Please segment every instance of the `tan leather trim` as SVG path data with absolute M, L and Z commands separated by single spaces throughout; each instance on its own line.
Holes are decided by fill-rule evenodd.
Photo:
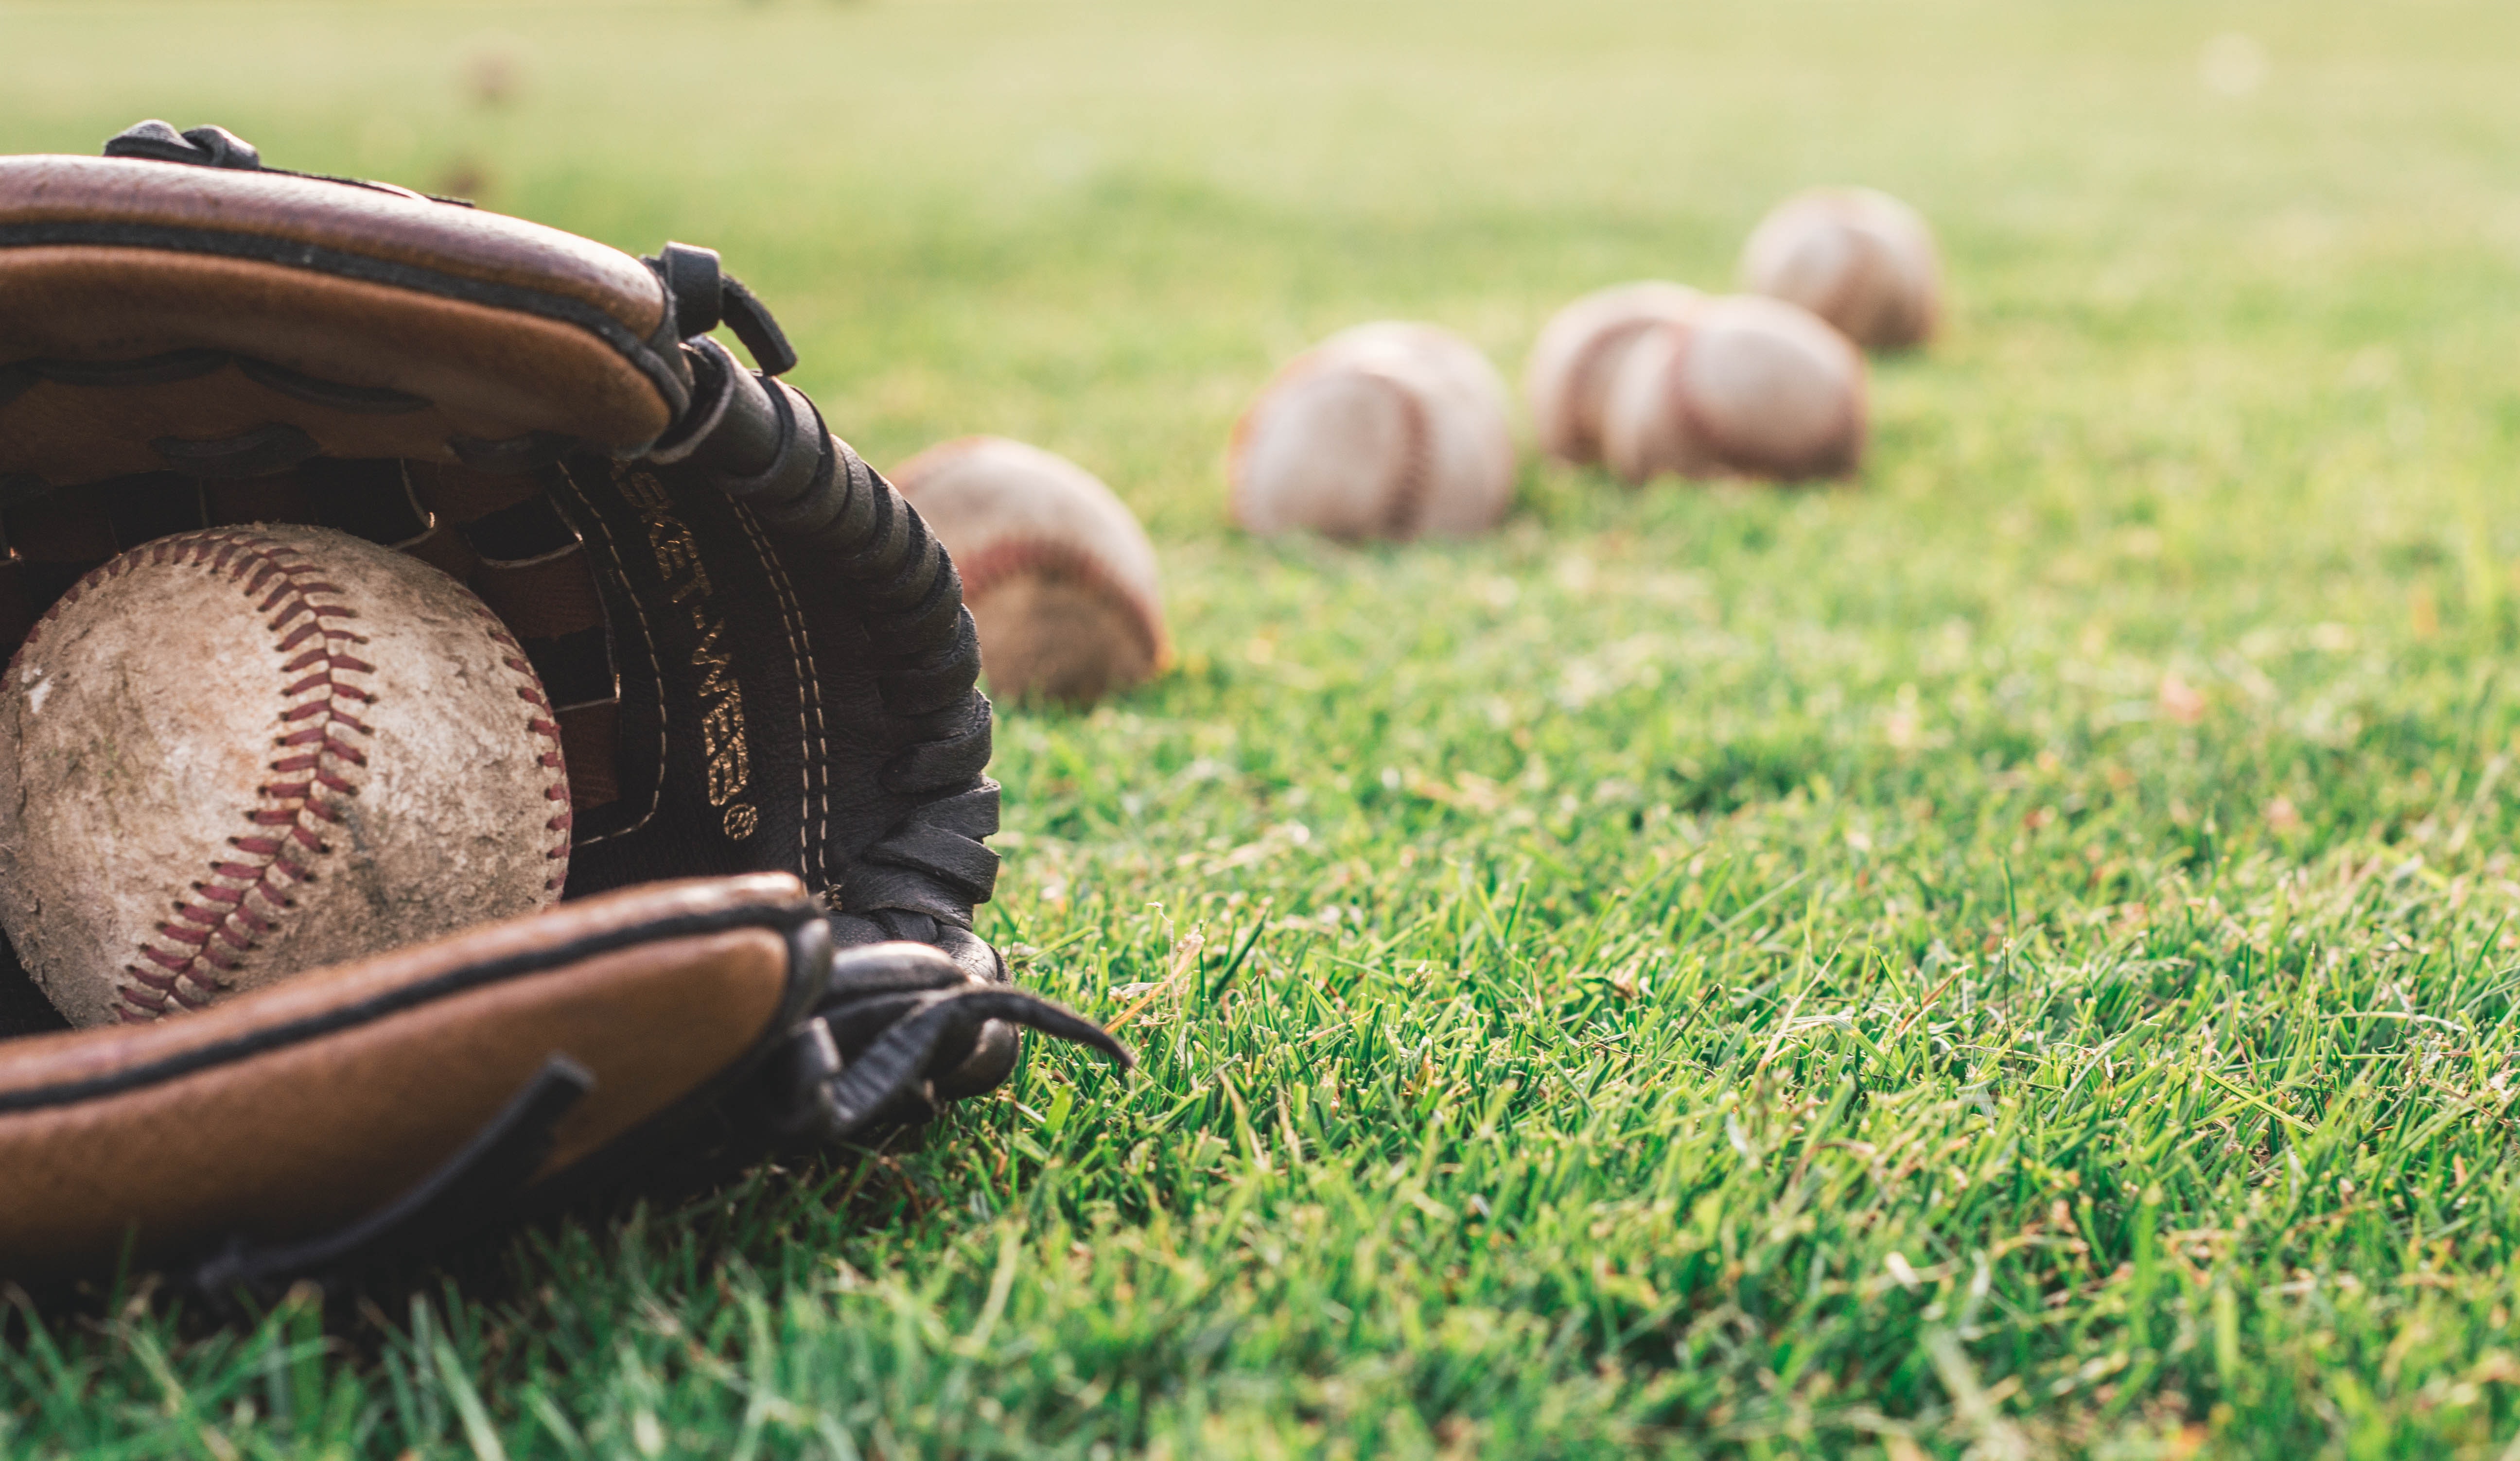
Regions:
M 663 320 L 663 288 L 643 263 L 626 253 L 556 229 L 483 210 L 417 200 L 399 195 L 304 178 L 131 159 L 32 155 L 0 158 L 0 217 L 12 223 L 103 223 L 202 229 L 294 241 L 392 263 L 421 267 L 488 284 L 524 287 L 563 295 L 605 311 L 644 339 Z
M 432 409 L 373 416 L 311 403 L 245 378 L 232 364 L 204 376 L 149 386 L 36 384 L 0 409 L 0 474 L 29 469 L 60 485 L 164 466 L 146 444 L 159 436 L 219 440 L 276 421 L 298 425 L 335 456 L 453 461 L 444 441 L 451 432 L 495 441 L 541 429 L 621 450 L 652 440 L 670 424 L 670 406 L 645 375 L 602 339 L 574 326 L 505 310 L 250 261 L 141 249 L 66 246 L 0 249 L 0 352 L 16 359 L 128 361 L 202 347 L 246 356 L 328 382 L 403 392 L 432 402 Z
M 27 1273 L 111 1260 L 130 1230 L 144 1256 L 234 1234 L 267 1240 L 310 1235 L 375 1210 L 443 1163 L 558 1051 L 595 1073 L 595 1092 L 562 1124 L 548 1172 L 580 1160 L 721 1072 L 766 1034 L 788 999 L 788 950 L 777 929 L 743 928 L 645 942 L 447 996 L 248 1058 L 65 1106 L 0 1114 L 0 1270 Z M 161 1025 L 39 1037 L 0 1045 L 0 1091 L 28 1090 L 110 1075 L 355 1005 L 472 965 L 562 948 L 611 929 L 742 907 L 791 904 L 804 890 L 784 874 L 644 887 L 469 932 L 429 945 L 313 973 Z
M 562 905 L 542 912 L 493 923 L 359 961 L 309 971 L 280 985 L 244 995 L 184 1018 L 153 1025 L 64 1033 L 0 1042 L 0 1094 L 98 1078 L 234 1040 L 372 999 L 468 967 L 499 960 L 532 958 L 625 928 L 751 908 L 771 908 L 806 898 L 802 882 L 783 872 L 652 883 Z

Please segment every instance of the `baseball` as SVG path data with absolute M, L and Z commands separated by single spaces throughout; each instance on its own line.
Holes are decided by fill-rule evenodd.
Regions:
M 1012 698 L 1035 697 L 1081 704 L 1150 678 L 1170 660 L 1154 550 L 1135 516 L 1103 483 L 1075 464 L 1040 448 L 999 437 L 970 436 L 932 447 L 900 466 L 890 478 L 954 557 L 979 637 L 983 671 L 994 693 Z
M 1923 219 L 1911 206 L 1877 190 L 1820 189 L 1793 197 L 1768 214 L 1747 241 L 1740 263 L 1740 283 L 1747 291 L 1788 300 L 1815 312 L 1866 348 L 1900 349 L 1923 343 L 1935 332 L 1940 310 L 1940 270 L 1934 239 Z
M 252 525 L 183 533 L 134 548 L 88 574 L 46 612 L 10 662 L 0 693 L 0 926 L 46 996 L 77 1026 L 155 1020 L 298 973 L 542 907 L 559 897 L 568 865 L 570 804 L 557 729 L 536 675 L 498 619 L 460 583 L 423 562 L 337 531 L 299 525 Z
M 1686 323 L 1655 326 L 1627 352 L 1608 394 L 1602 436 L 1605 462 L 1623 479 L 1635 485 L 1666 471 L 1692 477 L 1738 475 L 1792 480 L 1852 474 L 1860 460 L 1866 433 L 1866 368 L 1862 356 L 1843 335 L 1808 311 L 1777 299 L 1735 295 L 1709 300 Z
M 1523 388 L 1543 452 L 1573 465 L 1594 465 L 1601 460 L 1600 434 L 1603 406 L 1621 359 L 1653 325 L 1686 322 L 1705 298 L 1698 291 L 1674 284 L 1652 281 L 1612 287 L 1581 297 L 1558 311 L 1544 328 L 1527 362 Z
M 1384 322 L 1358 326 L 1333 336 L 1286 365 L 1246 411 L 1235 429 L 1227 460 L 1234 516 L 1251 532 L 1267 535 L 1306 529 L 1344 539 L 1468 535 L 1494 526 L 1509 506 L 1515 467 L 1505 386 L 1491 363 L 1469 342 L 1433 325 Z

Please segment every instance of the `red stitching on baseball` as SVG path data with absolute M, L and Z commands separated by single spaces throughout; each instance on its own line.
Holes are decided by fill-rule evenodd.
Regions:
M 1386 505 L 1386 530 L 1395 538 L 1403 541 L 1417 537 L 1422 530 L 1434 487 L 1435 468 L 1432 426 L 1421 395 L 1397 376 L 1372 370 L 1363 374 L 1385 382 L 1401 401 L 1407 433 L 1407 463 L 1401 479 L 1393 484 L 1391 498 Z
M 546 861 L 559 864 L 546 879 L 545 891 L 558 894 L 564 885 L 572 842 L 573 810 L 559 729 L 539 681 L 519 644 L 497 617 L 482 605 L 479 610 L 485 635 L 497 647 L 510 652 L 500 655 L 501 663 L 524 682 L 514 688 L 518 698 L 542 714 L 527 716 L 525 729 L 545 744 L 534 763 L 553 774 L 553 781 L 545 788 L 545 800 L 561 804 L 560 812 L 546 820 L 545 829 L 558 835 L 544 854 Z
M 342 706 L 374 704 L 375 693 L 342 678 L 372 672 L 374 667 L 346 652 L 364 641 L 343 622 L 358 617 L 355 608 L 318 598 L 341 593 L 316 566 L 277 539 L 240 530 L 209 530 L 160 539 L 148 553 L 116 559 L 86 575 L 50 608 L 27 638 L 28 644 L 85 593 L 140 565 L 203 567 L 234 582 L 267 622 L 284 655 L 313 638 L 323 642 L 288 663 L 284 672 L 302 676 L 282 688 L 285 723 L 315 722 L 276 740 L 278 748 L 310 747 L 271 763 L 271 771 L 300 779 L 271 781 L 258 789 L 263 803 L 245 811 L 249 825 L 289 829 L 284 835 L 230 837 L 228 843 L 245 861 L 216 859 L 173 909 L 185 925 L 161 922 L 117 982 L 118 1014 L 125 1022 L 155 1019 L 173 1003 L 192 1009 L 206 1005 L 240 962 L 291 905 L 281 883 L 314 881 L 315 869 L 282 854 L 291 842 L 320 855 L 326 846 L 309 823 L 338 821 L 341 810 L 318 792 L 355 796 L 366 756 L 342 737 L 371 731 Z
M 1706 421 L 1696 407 L 1687 376 L 1690 356 L 1696 344 L 1697 330 L 1693 322 L 1679 322 L 1670 327 L 1677 334 L 1671 358 L 1665 364 L 1659 389 L 1670 406 L 1679 428 L 1679 441 L 1674 445 L 1678 460 L 1667 463 L 1646 462 L 1648 479 L 1664 469 L 1688 476 L 1697 467 L 1692 454 L 1703 441 L 1705 455 L 1711 459 L 1720 449 L 1712 423 Z
M 1662 318 L 1657 316 L 1616 322 L 1588 335 L 1565 367 L 1564 388 L 1552 404 L 1560 441 L 1572 457 L 1598 460 L 1602 457 L 1608 402 L 1617 365 Z
M 1088 550 L 1049 541 L 1025 539 L 995 544 L 957 564 L 968 604 L 1012 578 L 1026 573 L 1056 574 L 1079 580 L 1111 598 L 1126 610 L 1127 620 L 1151 663 L 1162 663 L 1167 649 L 1160 612 L 1115 573 L 1100 555 Z

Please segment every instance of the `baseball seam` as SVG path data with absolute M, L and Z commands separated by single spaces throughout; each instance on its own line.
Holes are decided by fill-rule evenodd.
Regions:
M 557 839 L 545 849 L 545 860 L 553 864 L 545 883 L 545 891 L 556 896 L 563 890 L 572 843 L 573 804 L 566 776 L 565 763 L 557 717 L 523 648 L 495 614 L 482 605 L 474 611 L 483 622 L 484 633 L 500 653 L 501 663 L 522 682 L 514 687 L 514 693 L 531 709 L 526 729 L 543 744 L 535 763 L 553 774 L 543 795 L 555 810 L 544 825 Z
M 1404 466 L 1385 505 L 1384 529 L 1392 538 L 1406 541 L 1421 532 L 1431 491 L 1434 471 L 1432 435 L 1425 404 L 1408 381 L 1386 372 L 1368 370 L 1360 373 L 1364 377 L 1383 383 L 1400 401 L 1405 428 Z
M 1876 267 L 1880 246 L 1869 231 L 1855 223 L 1839 219 L 1833 226 L 1849 239 L 1849 263 L 1831 278 L 1811 312 L 1835 327 L 1860 344 L 1873 344 L 1880 326 Z
M 290 682 L 281 686 L 283 733 L 273 743 L 283 754 L 266 767 L 276 777 L 257 788 L 258 802 L 244 813 L 248 831 L 225 839 L 238 856 L 217 861 L 174 902 L 174 919 L 159 923 L 115 983 L 115 1013 L 125 1023 L 147 1022 L 178 1008 L 200 1008 L 243 966 L 243 957 L 294 906 L 290 889 L 316 880 L 316 865 L 331 850 L 323 829 L 341 820 L 341 802 L 357 794 L 367 764 L 365 752 L 342 737 L 366 738 L 373 730 L 354 711 L 376 703 L 377 696 L 356 682 L 376 668 L 349 651 L 367 642 L 338 622 L 359 617 L 319 568 L 272 538 L 211 530 L 171 537 L 88 572 L 49 609 L 25 642 L 30 648 L 50 623 L 87 593 L 141 566 L 204 566 L 237 585 L 266 621 Z
M 1065 573 L 1096 588 L 1122 604 L 1152 665 L 1160 668 L 1168 658 L 1169 647 L 1158 611 L 1129 586 L 1095 552 L 1049 539 L 1019 538 L 992 544 L 960 563 L 966 603 L 981 598 L 1003 583 L 1023 573 Z
M 1607 400 L 1620 359 L 1655 322 L 1650 318 L 1616 319 L 1587 332 L 1568 360 L 1561 389 L 1551 406 L 1549 452 L 1560 460 L 1581 465 L 1601 462 Z
M 343 801 L 358 794 L 366 778 L 367 753 L 344 737 L 369 738 L 374 729 L 358 716 L 379 697 L 359 682 L 377 668 L 350 651 L 369 642 L 342 623 L 361 617 L 322 568 L 283 542 L 249 533 L 214 530 L 170 537 L 92 570 L 61 597 L 28 635 L 25 646 L 84 595 L 140 567 L 203 567 L 225 576 L 252 601 L 283 661 L 281 756 L 265 765 L 274 777 L 257 788 L 257 803 L 245 811 L 246 831 L 225 839 L 236 856 L 213 860 L 205 875 L 173 901 L 174 915 L 141 943 L 114 985 L 114 1012 L 123 1023 L 150 1022 L 177 1009 L 202 1008 L 244 968 L 245 957 L 295 906 L 291 890 L 318 879 L 318 867 L 332 850 L 323 829 L 343 819 Z M 545 889 L 556 893 L 566 873 L 568 796 L 556 724 L 522 650 L 486 608 L 477 610 L 505 664 L 525 682 L 515 692 L 534 710 L 527 728 L 545 743 L 537 762 L 556 774 L 545 795 L 561 807 L 545 825 L 562 836 L 546 857 L 561 863 Z
M 1696 329 L 1680 324 L 1674 350 L 1664 369 L 1664 395 L 1671 405 L 1679 434 L 1673 444 L 1673 459 L 1666 467 L 1657 467 L 1648 458 L 1646 478 L 1665 468 L 1679 475 L 1693 476 L 1709 465 L 1722 466 L 1728 448 L 1718 427 L 1698 409 L 1688 376 L 1688 363 L 1696 345 Z

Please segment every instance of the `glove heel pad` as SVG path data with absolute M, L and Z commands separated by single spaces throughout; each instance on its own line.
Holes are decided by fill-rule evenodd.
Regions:
M 0 1269 L 35 1275 L 111 1263 L 130 1230 L 142 1258 L 160 1258 L 210 1235 L 284 1243 L 341 1226 L 390 1203 L 466 1145 L 559 1053 L 590 1073 L 593 1090 L 557 1125 L 544 1175 L 566 1169 L 748 1072 L 814 996 L 824 972 L 794 958 L 798 931 L 822 927 L 800 886 L 786 877 L 761 877 L 644 887 L 308 975 L 165 1024 L 31 1037 L 0 1047 Z

